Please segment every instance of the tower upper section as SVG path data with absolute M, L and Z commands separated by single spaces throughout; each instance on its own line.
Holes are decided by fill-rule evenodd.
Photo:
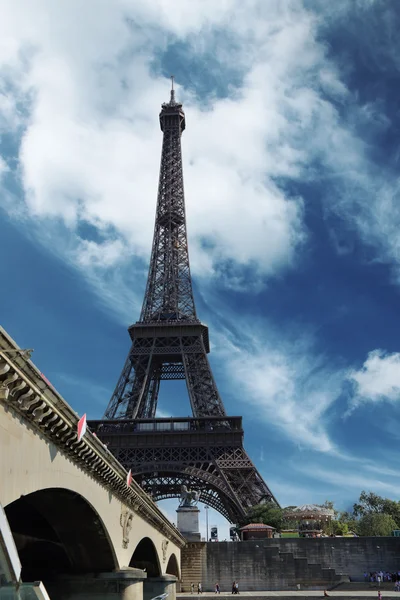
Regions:
M 182 104 L 176 102 L 175 97 L 175 91 L 173 87 L 173 81 L 172 83 L 172 88 L 170 94 L 170 102 L 162 104 L 162 109 L 160 113 L 160 127 L 163 132 L 168 129 L 171 128 L 179 127 L 181 134 L 185 128 L 185 114 L 182 108 Z
M 147 286 L 140 319 L 141 323 L 173 321 L 197 321 L 190 271 L 186 223 L 181 146 L 181 135 L 185 127 L 185 115 L 181 104 L 176 101 L 172 82 L 170 101 L 161 105 L 160 124 L 163 135 L 163 139 L 156 214 L 152 251 Z

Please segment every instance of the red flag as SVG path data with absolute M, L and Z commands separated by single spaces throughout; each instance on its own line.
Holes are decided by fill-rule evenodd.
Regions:
M 42 378 L 46 383 L 47 384 L 54 389 L 52 384 L 51 383 L 42 372 L 41 374 L 40 374 Z
M 132 476 L 131 470 L 129 470 L 129 473 L 128 471 L 126 482 L 128 487 L 130 487 L 130 486 L 132 482 L 133 477 Z
M 78 422 L 77 432 L 78 438 L 78 442 L 81 441 L 82 438 L 86 432 L 87 426 L 86 417 L 86 413 L 85 413 Z

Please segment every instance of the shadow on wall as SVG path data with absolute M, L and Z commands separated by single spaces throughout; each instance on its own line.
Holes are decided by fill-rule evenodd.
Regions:
M 175 554 L 172 554 L 169 559 L 166 570 L 166 573 L 172 575 L 176 576 L 179 581 L 180 577 L 178 562 L 176 557 Z
M 151 539 L 147 537 L 141 540 L 137 546 L 132 556 L 129 566 L 132 567 L 146 570 L 147 577 L 159 577 L 161 574 L 161 569 L 156 549 Z
M 22 581 L 41 580 L 45 582 L 54 580 L 59 574 L 81 574 L 113 571 L 117 566 L 114 552 L 100 517 L 83 497 L 69 490 L 58 488 L 47 488 L 22 497 L 5 507 L 5 511 L 10 525 L 22 565 Z

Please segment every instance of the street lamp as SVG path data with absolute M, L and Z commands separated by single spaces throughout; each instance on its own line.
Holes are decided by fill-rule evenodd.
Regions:
M 209 506 L 207 505 L 205 505 L 206 517 L 206 539 L 207 543 L 209 541 L 208 528 L 208 514 Z

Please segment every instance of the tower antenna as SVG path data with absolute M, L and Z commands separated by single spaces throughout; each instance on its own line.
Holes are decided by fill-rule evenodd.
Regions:
M 173 104 L 175 103 L 175 98 L 174 81 L 174 75 L 171 75 L 171 94 L 170 103 Z

